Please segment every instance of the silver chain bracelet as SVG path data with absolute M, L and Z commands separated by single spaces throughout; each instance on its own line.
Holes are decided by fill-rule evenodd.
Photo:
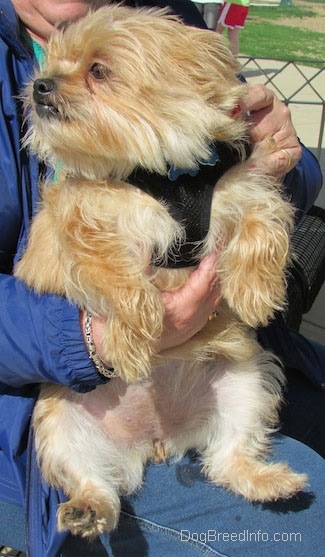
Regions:
M 87 310 L 86 314 L 84 326 L 85 326 L 85 335 L 87 347 L 88 349 L 89 357 L 99 373 L 107 378 L 114 378 L 119 376 L 112 367 L 107 367 L 101 359 L 96 349 L 95 345 L 93 341 L 92 330 L 92 314 Z

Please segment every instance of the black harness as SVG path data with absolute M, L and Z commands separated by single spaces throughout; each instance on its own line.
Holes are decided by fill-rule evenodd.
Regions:
M 150 173 L 140 168 L 135 170 L 128 178 L 129 183 L 136 186 L 159 201 L 163 201 L 167 205 L 170 215 L 185 228 L 186 237 L 184 242 L 178 246 L 173 246 L 173 250 L 168 254 L 167 262 L 155 262 L 156 265 L 165 266 L 169 268 L 175 268 L 193 266 L 197 264 L 200 249 L 209 229 L 212 197 L 216 183 L 228 169 L 239 161 L 239 156 L 237 151 L 225 143 L 214 143 L 212 150 L 212 157 L 207 161 L 200 163 L 195 171 L 181 170 L 171 169 L 168 176 Z

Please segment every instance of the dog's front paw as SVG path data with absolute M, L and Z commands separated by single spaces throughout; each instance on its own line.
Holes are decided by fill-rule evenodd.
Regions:
M 277 311 L 281 311 L 285 307 L 286 287 L 286 279 L 285 270 L 289 257 L 289 236 L 284 224 L 265 220 L 260 216 L 248 215 L 234 237 L 230 242 L 227 249 L 220 260 L 220 275 L 222 295 L 231 309 L 235 311 L 242 321 L 251 327 L 266 326 L 274 316 Z
M 130 317 L 124 320 L 115 315 L 109 320 L 102 343 L 103 356 L 110 362 L 122 380 L 128 383 L 133 383 L 150 375 L 153 362 L 158 352 L 158 341 L 162 333 L 163 325 L 162 311 L 153 311 L 153 302 L 147 310 L 134 308 L 134 312 L 142 315 L 137 321 L 133 315 L 133 323 Z
M 81 499 L 73 499 L 60 505 L 58 511 L 58 530 L 61 531 L 69 530 L 74 535 L 80 535 L 86 538 L 93 538 L 104 532 L 113 530 L 116 526 L 118 521 L 120 509 L 115 507 L 107 502 L 105 503 L 93 504 L 88 501 Z

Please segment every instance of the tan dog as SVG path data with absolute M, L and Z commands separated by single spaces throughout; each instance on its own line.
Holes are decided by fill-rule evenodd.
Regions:
M 251 500 L 263 501 L 291 496 L 305 484 L 306 476 L 293 473 L 284 463 L 268 463 L 261 457 L 267 453 L 268 438 L 277 421 L 283 375 L 275 359 L 258 345 L 253 328 L 267 323 L 276 310 L 283 308 L 285 297 L 285 268 L 288 257 L 292 210 L 281 194 L 281 185 L 258 171 L 258 153 L 252 170 L 251 160 L 239 162 L 222 176 L 214 188 L 209 232 L 196 249 L 198 260 L 219 246 L 218 276 L 224 301 L 217 317 L 209 321 L 205 328 L 185 345 L 157 355 L 157 347 L 163 325 L 163 307 L 159 291 L 175 289 L 182 285 L 194 267 L 171 269 L 156 265 L 178 249 L 187 234 L 183 225 L 172 217 L 169 207 L 131 183 L 130 175 L 139 167 L 167 177 L 169 167 L 197 168 L 199 160 L 208 160 L 214 140 L 235 147 L 242 156 L 245 150 L 246 123 L 235 109 L 246 90 L 236 77 L 239 68 L 217 33 L 190 28 L 162 12 L 137 10 L 114 6 L 103 8 L 61 31 L 56 32 L 50 42 L 45 70 L 38 73 L 28 92 L 33 128 L 28 140 L 43 158 L 60 161 L 67 176 L 44 190 L 43 203 L 33 223 L 28 247 L 15 273 L 36 291 L 58 293 L 96 314 L 108 316 L 103 351 L 120 376 L 84 395 L 59 386 L 44 386 L 34 414 L 36 444 L 43 475 L 48 482 L 64 489 L 70 500 L 59 507 L 58 526 L 89 537 L 117 526 L 120 507 L 119 495 L 131 493 L 141 485 L 144 466 L 148 460 L 181 456 L 192 447 L 201 453 L 203 471 L 210 480 Z

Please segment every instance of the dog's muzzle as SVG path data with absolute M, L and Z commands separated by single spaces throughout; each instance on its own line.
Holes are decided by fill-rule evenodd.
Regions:
M 33 98 L 35 105 L 35 109 L 38 116 L 42 118 L 50 118 L 54 117 L 59 118 L 60 114 L 57 108 L 53 103 L 53 94 L 57 87 L 55 80 L 50 78 L 36 79 L 33 86 Z

